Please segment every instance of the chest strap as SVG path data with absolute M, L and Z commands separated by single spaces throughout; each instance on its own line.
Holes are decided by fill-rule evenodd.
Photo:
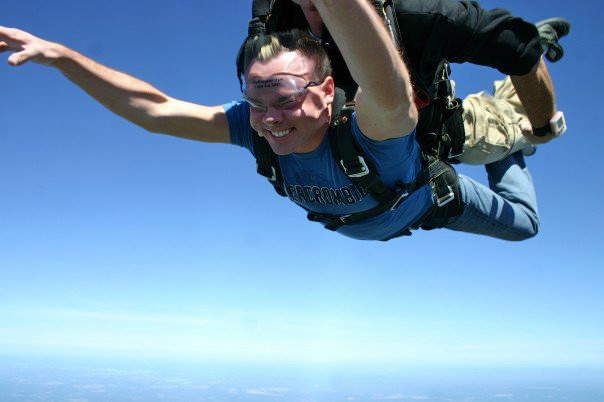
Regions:
M 407 183 L 397 182 L 395 190 L 389 190 L 390 197 L 382 201 L 376 206 L 368 210 L 340 216 L 310 212 L 308 213 L 307 218 L 311 221 L 323 223 L 326 229 L 334 231 L 346 224 L 350 224 L 375 217 L 389 210 L 395 210 L 415 191 L 426 184 L 430 184 L 434 206 L 428 211 L 440 210 L 452 201 L 459 197 L 456 191 L 455 182 L 451 182 L 450 179 L 452 174 L 456 177 L 454 169 L 448 164 L 438 159 L 433 159 L 420 173 L 413 182 Z M 378 178 L 379 184 L 371 183 L 378 189 L 385 185 Z M 395 237 L 412 234 L 406 229 Z M 415 223 L 419 228 L 423 223 L 423 219 Z M 349 178 L 355 183 L 353 179 L 349 174 Z M 431 216 L 426 213 L 425 217 Z M 367 188 L 368 192 L 373 193 Z M 359 185 L 357 181 L 355 184 Z

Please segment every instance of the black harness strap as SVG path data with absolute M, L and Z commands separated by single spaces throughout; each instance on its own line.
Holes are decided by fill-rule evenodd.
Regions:
M 382 182 L 377 173 L 370 159 L 365 156 L 364 152 L 353 138 L 352 131 L 350 124 L 353 108 L 347 107 L 342 110 L 340 118 L 336 120 L 332 127 L 330 134 L 331 149 L 335 160 L 341 167 L 350 180 L 357 186 L 365 190 L 381 203 L 388 203 L 394 196 L 393 191 Z
M 435 188 L 447 187 L 447 192 L 451 192 L 455 195 L 449 201 L 439 206 L 437 203 L 425 213 L 414 223 L 409 228 L 405 228 L 389 237 L 381 240 L 386 241 L 403 236 L 409 236 L 412 234 L 411 230 L 416 230 L 420 228 L 424 230 L 430 230 L 443 227 L 448 223 L 450 218 L 460 215 L 463 211 L 463 206 L 459 191 L 459 181 L 457 173 L 450 165 L 448 169 L 441 169 L 434 166 L 433 171 L 441 170 L 441 175 L 433 181 L 437 183 L 443 183 L 447 185 L 440 184 L 432 185 L 433 198 L 438 200 L 439 196 L 435 192 Z
M 344 107 L 341 112 L 339 118 L 333 120 L 330 130 L 331 149 L 335 160 L 342 168 L 344 172 L 355 185 L 368 193 L 379 202 L 377 206 L 368 210 L 342 216 L 309 212 L 307 216 L 309 220 L 323 223 L 326 229 L 335 230 L 344 225 L 374 217 L 388 210 L 394 210 L 412 193 L 424 185 L 430 183 L 435 205 L 439 209 L 455 199 L 455 183 L 450 182 L 448 173 L 452 171 L 456 178 L 456 175 L 450 165 L 437 158 L 427 157 L 424 161 L 425 168 L 412 183 L 397 183 L 396 189 L 391 189 L 383 183 L 370 159 L 354 138 L 351 123 L 352 107 Z
M 279 195 L 286 197 L 287 195 L 283 186 L 283 179 L 281 170 L 279 164 L 278 156 L 272 151 L 268 142 L 264 137 L 260 137 L 256 131 L 254 130 L 252 134 L 253 140 L 253 151 L 257 164 L 257 173 L 265 177 L 271 184 Z
M 418 136 L 418 141 L 424 153 L 432 157 L 441 159 L 453 163 L 458 163 L 457 158 L 462 154 L 465 141 L 465 131 L 463 123 L 463 109 L 462 100 L 455 97 L 455 83 L 450 78 L 451 70 L 448 62 L 443 60 L 439 68 L 439 74 L 434 84 L 434 94 L 430 105 L 431 111 L 431 119 L 421 122 L 418 131 L 423 134 Z
M 454 169 L 448 164 L 435 158 L 418 176 L 412 183 L 397 183 L 397 191 L 390 190 L 390 198 L 381 202 L 376 207 L 357 213 L 339 216 L 309 212 L 307 218 L 311 221 L 323 223 L 326 229 L 334 231 L 344 225 L 357 222 L 377 216 L 389 210 L 394 210 L 412 193 L 427 183 L 430 184 L 435 205 L 420 219 L 411 227 L 416 228 L 424 225 L 425 220 L 433 216 L 435 210 L 444 210 L 445 206 L 455 199 L 459 201 L 457 185 L 457 175 Z M 447 209 L 450 213 L 442 215 L 447 219 L 452 216 L 458 215 L 458 208 Z M 410 230 L 406 229 L 387 239 L 411 234 Z M 385 186 L 378 177 L 381 186 Z M 434 223 L 436 228 L 439 223 Z
M 407 197 L 410 192 L 400 189 L 397 193 L 385 185 L 380 178 L 371 161 L 353 138 L 351 123 L 352 107 L 344 107 L 337 119 L 333 120 L 329 133 L 332 152 L 335 160 L 352 183 L 375 198 L 380 203 L 375 207 L 368 210 L 342 216 L 309 212 L 307 218 L 311 221 L 324 223 L 326 229 L 334 231 L 346 224 L 356 222 L 376 216 L 390 209 L 395 209 L 403 199 Z
M 459 163 L 458 157 L 463 153 L 465 140 L 465 130 L 463 122 L 463 114 L 462 99 L 456 98 L 446 110 L 443 124 L 446 137 L 448 141 L 446 144 L 447 148 L 445 159 L 453 163 Z

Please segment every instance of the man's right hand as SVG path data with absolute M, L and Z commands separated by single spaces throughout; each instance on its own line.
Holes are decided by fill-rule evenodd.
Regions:
M 0 52 L 8 51 L 13 52 L 8 58 L 8 63 L 13 66 L 18 66 L 30 61 L 50 67 L 59 56 L 59 51 L 61 45 L 43 40 L 32 35 L 22 30 L 0 26 Z
M 18 66 L 29 61 L 56 68 L 72 82 L 114 113 L 150 131 L 206 142 L 230 143 L 229 126 L 223 106 L 209 107 L 190 103 L 171 98 L 146 82 L 105 66 L 92 60 L 65 46 L 38 38 L 22 30 L 0 26 L 0 52 L 12 52 L 7 62 L 13 66 Z

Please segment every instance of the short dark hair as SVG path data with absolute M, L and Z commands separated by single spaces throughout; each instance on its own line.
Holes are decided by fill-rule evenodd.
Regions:
M 332 67 L 328 56 L 320 42 L 305 32 L 298 29 L 288 31 L 264 34 L 248 39 L 245 45 L 244 71 L 246 74 L 253 62 L 258 61 L 262 62 L 270 60 L 285 52 L 292 51 L 298 51 L 310 59 L 315 60 L 316 64 L 315 69 L 315 79 L 322 81 L 328 76 L 332 74 Z

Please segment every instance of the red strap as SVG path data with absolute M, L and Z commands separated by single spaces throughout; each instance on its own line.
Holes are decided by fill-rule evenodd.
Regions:
M 419 89 L 414 88 L 414 102 L 417 108 L 420 109 L 424 108 L 430 105 L 431 101 L 429 95 L 426 90 L 421 89 L 417 90 Z

